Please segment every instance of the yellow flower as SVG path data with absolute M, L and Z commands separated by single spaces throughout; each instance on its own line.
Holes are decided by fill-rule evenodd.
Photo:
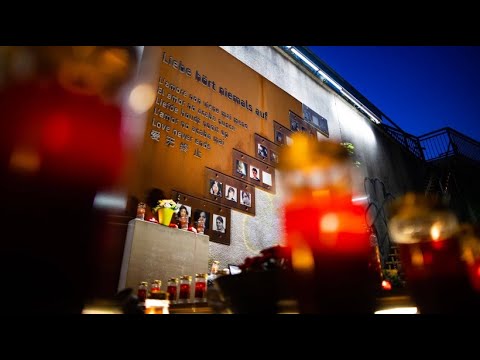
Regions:
M 173 210 L 177 210 L 178 208 L 178 204 L 177 206 L 176 202 L 171 199 L 162 199 L 164 200 L 159 200 L 157 206 L 156 205 L 153 209 L 155 212 L 162 208 L 169 208 Z

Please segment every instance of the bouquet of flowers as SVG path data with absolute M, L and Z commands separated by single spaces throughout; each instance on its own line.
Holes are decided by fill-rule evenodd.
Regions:
M 174 211 L 176 211 L 178 210 L 178 206 L 176 202 L 171 199 L 165 199 L 161 200 L 158 200 L 158 204 L 152 209 L 155 213 L 156 212 L 162 208 L 169 208 Z
M 171 199 L 162 199 L 164 200 L 159 200 L 157 205 L 152 209 L 153 211 L 158 213 L 158 219 L 160 224 L 162 225 L 169 226 L 170 223 L 173 215 L 178 209 L 178 204 L 174 201 Z

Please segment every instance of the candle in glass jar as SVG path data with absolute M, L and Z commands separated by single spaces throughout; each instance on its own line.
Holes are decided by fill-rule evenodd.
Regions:
M 141 282 L 137 290 L 137 296 L 140 303 L 144 303 L 147 297 L 148 289 L 148 283 L 146 282 Z
M 301 133 L 292 134 L 293 146 L 282 147 L 279 166 L 284 172 L 282 183 L 284 189 L 285 243 L 291 249 L 294 284 L 300 313 L 374 313 L 375 294 L 374 283 L 368 267 L 370 259 L 370 243 L 365 220 L 365 206 L 352 202 L 351 177 L 352 166 L 346 149 L 338 143 L 331 141 L 319 141 Z
M 150 298 L 153 299 L 160 299 L 161 287 L 161 280 L 154 280 L 151 285 L 150 290 Z
M 199 218 L 197 221 L 197 233 L 202 234 L 204 234 L 205 225 L 205 221 L 204 218 Z
M 285 205 L 285 227 L 286 245 L 291 248 L 296 290 L 300 313 L 373 313 L 375 304 L 375 280 L 368 266 L 371 253 L 369 235 L 365 228 L 365 211 L 363 206 L 352 204 L 351 196 L 330 194 L 327 198 L 318 198 L 305 196 L 297 197 Z
M 402 266 L 405 272 L 406 285 L 421 314 L 436 313 L 478 313 L 479 306 L 477 298 L 469 281 L 467 268 L 464 260 L 458 234 L 458 221 L 455 214 L 446 208 L 439 202 L 433 199 L 427 199 L 421 194 L 410 193 L 392 203 L 390 211 L 392 215 L 389 224 L 389 229 L 392 239 L 398 246 Z
M 458 235 L 459 235 L 462 251 L 462 257 L 466 264 L 468 270 L 468 274 L 470 279 L 471 285 L 474 290 L 480 298 L 480 237 L 475 233 L 474 229 L 471 225 L 467 224 L 463 224 L 461 230 Z
M 179 288 L 180 286 L 178 301 L 180 303 L 186 303 L 190 302 L 190 298 L 191 286 L 192 276 L 187 275 L 183 275 L 180 279 L 180 283 Z
M 188 217 L 184 216 L 179 217 L 180 229 L 185 230 L 189 229 L 188 228 Z
M 351 203 L 352 196 L 348 193 L 342 194 L 327 193 L 317 196 L 311 194 L 300 194 L 293 197 L 285 206 L 286 245 L 296 246 L 300 242 L 307 242 L 314 252 L 318 252 L 361 256 L 366 257 L 370 249 L 369 236 L 365 229 L 365 207 Z
M 178 282 L 178 278 L 170 278 L 168 281 L 167 291 L 169 298 L 169 299 L 172 303 L 176 303 L 177 301 L 177 294 Z
M 201 274 L 196 274 L 195 279 L 195 287 L 194 296 L 195 302 L 202 302 L 206 301 L 206 285 L 208 274 L 203 273 Z
M 137 206 L 137 213 L 136 218 L 139 219 L 144 220 L 146 208 L 146 204 L 142 202 L 140 202 Z

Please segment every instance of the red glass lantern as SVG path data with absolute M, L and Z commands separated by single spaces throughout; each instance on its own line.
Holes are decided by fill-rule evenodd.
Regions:
M 368 268 L 370 256 L 370 244 L 365 222 L 365 209 L 362 205 L 352 202 L 351 179 L 351 165 L 346 150 L 339 144 L 329 141 L 320 142 L 303 134 L 293 134 L 293 146 L 282 148 L 280 168 L 284 171 L 285 209 L 285 243 L 291 249 L 294 284 L 300 313 L 374 313 L 374 289 L 371 274 Z
M 459 225 L 455 214 L 433 199 L 429 199 L 420 194 L 409 193 L 392 204 L 391 211 L 392 217 L 389 223 L 389 230 L 392 238 L 398 245 L 400 257 L 405 274 L 407 287 L 416 303 L 420 313 L 478 313 L 480 308 L 479 299 L 474 290 L 473 276 L 469 278 L 469 271 L 474 262 L 469 262 L 467 254 L 470 246 L 462 246 L 463 235 L 459 230 Z

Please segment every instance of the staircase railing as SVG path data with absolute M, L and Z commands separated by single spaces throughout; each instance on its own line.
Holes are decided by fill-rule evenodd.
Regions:
M 465 157 L 480 163 L 480 143 L 473 139 L 449 127 L 446 127 L 417 137 L 421 144 L 426 161 L 432 161 L 443 158 L 456 155 Z
M 419 139 L 416 136 L 409 134 L 398 128 L 382 123 L 381 127 L 397 142 L 418 158 L 423 160 L 425 159 Z

